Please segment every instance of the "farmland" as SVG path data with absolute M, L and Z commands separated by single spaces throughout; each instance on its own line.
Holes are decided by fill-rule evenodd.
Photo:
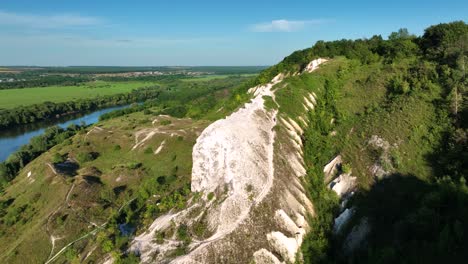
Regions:
M 127 93 L 134 89 L 156 85 L 155 82 L 134 81 L 124 82 L 95 81 L 75 86 L 51 86 L 47 87 L 14 89 L 0 90 L 0 106 L 4 109 L 11 109 L 20 106 L 25 106 L 42 103 L 47 101 L 56 103 L 61 102 L 71 101 L 79 99 L 88 99 L 100 96 L 105 96 L 123 93 Z

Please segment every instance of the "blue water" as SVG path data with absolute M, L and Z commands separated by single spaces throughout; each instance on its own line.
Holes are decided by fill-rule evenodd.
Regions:
M 123 106 L 118 106 L 97 110 L 93 112 L 84 114 L 68 116 L 63 118 L 50 120 L 29 125 L 19 126 L 6 130 L 0 131 L 0 162 L 5 161 L 9 155 L 16 151 L 22 146 L 29 143 L 30 139 L 41 134 L 49 127 L 56 125 L 65 128 L 71 124 L 75 124 L 79 125 L 83 122 L 88 125 L 96 123 L 101 115 L 112 111 L 128 107 L 130 105 L 125 105 Z

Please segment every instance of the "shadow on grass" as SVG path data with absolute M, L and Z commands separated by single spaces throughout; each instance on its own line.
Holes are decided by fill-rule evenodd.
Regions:
M 367 239 L 367 244 L 363 245 L 350 256 L 345 256 L 341 252 L 343 241 L 336 241 L 331 258 L 337 260 L 330 262 L 348 263 L 466 263 L 468 255 L 468 189 L 464 181 L 454 182 L 448 178 L 441 179 L 435 183 L 427 183 L 411 175 L 394 175 L 376 183 L 371 190 L 357 194 L 354 201 L 357 208 L 356 218 L 367 217 L 371 226 Z

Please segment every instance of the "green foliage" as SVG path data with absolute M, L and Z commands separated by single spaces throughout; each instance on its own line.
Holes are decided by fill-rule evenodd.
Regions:
M 160 125 L 164 126 L 167 125 L 171 124 L 173 122 L 170 120 L 162 120 L 161 122 L 160 120 Z
M 139 257 L 133 253 L 131 252 L 130 252 L 126 254 L 122 256 L 121 256 L 119 260 L 114 263 L 118 264 L 138 264 L 141 262 Z
M 368 192 L 361 192 L 357 198 L 359 206 L 357 215 L 367 217 L 372 227 L 367 245 L 350 256 L 346 256 L 336 251 L 342 261 L 365 263 L 388 263 L 401 261 L 401 255 L 406 263 L 438 263 L 446 261 L 453 263 L 462 262 L 468 256 L 466 250 L 468 243 L 465 233 L 468 228 L 468 214 L 465 209 L 468 204 L 468 188 L 464 179 L 456 183 L 447 177 L 439 180 L 435 183 L 424 182 L 411 175 L 395 175 L 379 182 Z
M 142 164 L 141 162 L 130 162 L 125 165 L 128 169 L 134 170 L 139 168 L 143 165 Z
M 177 234 L 177 239 L 184 242 L 185 243 L 189 244 L 191 240 L 191 238 L 188 229 L 187 225 L 183 224 L 181 224 L 177 230 L 176 236 Z
M 336 151 L 331 143 L 330 137 L 328 136 L 332 128 L 330 122 L 337 112 L 336 105 L 338 94 L 337 90 L 338 86 L 337 80 L 331 79 L 327 79 L 325 83 L 325 93 L 322 100 L 319 101 L 314 111 L 309 112 L 309 125 L 304 134 L 304 159 L 308 168 L 307 173 L 307 189 L 314 204 L 316 216 L 310 220 L 311 230 L 303 242 L 302 249 L 305 263 L 317 263 L 323 261 L 327 258 L 327 253 L 330 249 L 330 243 L 328 239 L 331 233 L 333 219 L 338 203 L 338 199 L 335 193 L 329 190 L 325 183 L 322 167 L 332 158 Z
M 344 163 L 341 168 L 342 172 L 346 174 L 350 173 L 352 169 L 350 164 L 346 163 Z
M 212 200 L 214 198 L 214 194 L 215 193 L 211 192 L 210 193 L 209 192 L 207 196 L 208 200 Z
M 409 83 L 400 76 L 396 76 L 396 77 L 390 80 L 389 87 L 390 91 L 395 94 L 405 94 L 409 92 L 410 91 L 410 87 Z
M 21 169 L 32 160 L 48 150 L 55 145 L 59 144 L 80 131 L 83 128 L 79 126 L 74 127 L 70 127 L 65 130 L 59 127 L 55 126 L 46 129 L 44 134 L 32 138 L 29 144 L 23 146 L 17 151 L 9 156 L 5 162 L 0 163 L 0 184 L 10 181 L 15 178 L 17 173 Z
M 383 101 L 356 115 L 341 111 L 342 106 L 333 109 L 332 105 L 337 105 L 330 98 L 341 98 L 330 92 L 318 97 L 326 101 L 317 105 L 316 114 L 309 114 L 310 126 L 305 133 L 305 161 L 308 166 L 308 180 L 311 196 L 317 215 L 312 221 L 311 232 L 303 242 L 303 255 L 306 263 L 393 263 L 397 262 L 418 263 L 463 262 L 467 240 L 462 236 L 468 229 L 465 212 L 468 191 L 464 177 L 467 173 L 467 146 L 465 122 L 459 122 L 463 117 L 461 113 L 465 109 L 459 95 L 465 91 L 462 84 L 466 82 L 463 73 L 465 50 L 462 44 L 467 27 L 464 21 L 430 27 L 422 38 L 411 36 L 405 29 L 392 33 L 387 41 L 374 38 L 375 42 L 365 41 L 373 52 L 380 55 L 383 63 L 382 72 L 374 77 L 381 78 L 386 87 L 387 95 Z M 357 165 L 358 169 L 352 171 L 363 182 L 371 164 L 365 162 L 378 162 L 384 168 L 418 174 L 401 177 L 395 175 L 370 187 L 370 191 L 364 191 L 352 202 L 358 209 L 358 213 L 352 221 L 356 222 L 362 217 L 370 217 L 371 231 L 366 244 L 360 250 L 348 255 L 343 254 L 344 237 L 332 237 L 330 233 L 338 200 L 324 188 L 320 169 L 326 162 L 322 158 L 331 156 L 337 150 L 353 157 L 351 165 Z M 383 158 L 383 153 L 363 153 L 363 139 L 376 134 L 392 140 L 393 144 Z M 318 43 L 312 48 L 331 57 L 348 53 L 336 43 Z M 338 130 L 342 129 L 342 138 L 335 140 L 324 137 L 330 129 L 328 112 L 337 118 Z M 346 71 L 337 71 L 337 78 L 327 87 L 334 87 L 336 83 L 339 90 L 353 91 L 355 84 L 342 88 L 339 79 L 347 75 Z M 447 117 L 449 111 L 456 117 L 451 120 Z M 321 107 L 328 109 L 325 114 L 320 112 Z M 347 48 L 354 47 L 355 43 L 349 42 Z M 315 157 L 314 152 L 326 155 Z M 366 161 L 366 154 L 374 159 Z M 341 169 L 347 170 L 346 163 Z M 357 84 L 364 84 L 358 79 Z M 321 116 L 326 117 L 320 122 Z M 358 135 L 354 136 L 356 128 Z
M 157 232 L 156 231 L 155 236 L 156 243 L 161 244 L 164 242 L 164 232 Z
M 105 253 L 109 253 L 110 252 L 114 249 L 114 245 L 113 242 L 109 239 L 104 239 L 106 240 L 102 241 L 101 245 L 102 249 Z
M 78 257 L 78 255 L 76 251 L 73 247 L 69 247 L 69 249 L 68 247 L 64 253 L 65 258 L 69 261 L 71 261 L 76 260 L 74 259 Z
M 200 237 L 204 237 L 208 230 L 207 226 L 204 222 L 200 221 L 198 221 L 192 225 L 192 229 L 195 236 Z
M 53 157 L 52 158 L 52 162 L 55 163 L 63 163 L 66 159 L 59 153 L 54 153 Z
M 278 106 L 276 102 L 274 102 L 273 98 L 270 96 L 263 96 L 264 101 L 264 105 L 267 110 L 274 110 L 278 108 Z
M 426 29 L 424 34 L 421 38 L 420 44 L 423 51 L 428 58 L 439 62 L 440 63 L 454 66 L 456 59 L 455 57 L 457 52 L 460 52 L 460 47 L 463 52 L 463 45 L 465 46 L 464 51 L 466 53 L 466 40 L 468 33 L 468 25 L 462 21 L 455 22 L 435 25 Z
M 117 93 L 112 91 L 109 95 L 102 96 L 96 95 L 89 99 L 89 89 L 80 87 L 78 99 L 71 99 L 67 88 L 53 87 L 46 95 L 42 94 L 46 88 L 38 89 L 32 88 L 27 90 L 23 89 L 16 93 L 15 90 L 10 90 L 0 91 L 1 93 L 14 93 L 8 97 L 4 94 L 4 100 L 17 101 L 21 102 L 21 106 L 9 109 L 0 109 L 0 128 L 8 128 L 16 125 L 32 123 L 45 120 L 53 119 L 62 116 L 80 112 L 86 112 L 102 108 L 118 105 L 122 105 L 157 98 L 160 94 L 162 90 L 158 87 L 144 87 L 137 89 L 133 89 L 131 82 L 124 87 L 124 92 Z M 22 103 L 26 92 L 28 93 L 28 98 L 33 98 L 37 97 L 42 98 L 45 96 L 49 99 L 55 93 L 63 93 L 60 101 L 51 102 L 48 100 L 38 102 L 34 102 L 26 106 Z M 36 96 L 33 94 L 40 92 L 42 93 Z M 13 96 L 15 99 L 8 99 Z M 72 86 L 71 89 L 77 88 Z
M 76 155 L 77 162 L 78 161 L 80 163 L 84 163 L 92 161 L 96 159 L 99 155 L 99 153 L 93 152 L 81 152 Z
M 146 149 L 145 147 L 144 153 L 147 154 L 152 154 L 153 153 L 153 149 L 151 147 L 147 147 Z

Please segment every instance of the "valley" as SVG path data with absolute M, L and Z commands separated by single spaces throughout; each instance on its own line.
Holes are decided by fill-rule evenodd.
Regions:
M 8 130 L 50 119 L 56 125 L 22 134 L 19 149 L 5 151 L 12 143 L 0 138 L 4 159 L 0 164 L 0 260 L 5 263 L 275 263 L 422 263 L 461 262 L 467 258 L 468 239 L 463 235 L 468 231 L 467 142 L 466 69 L 468 26 L 463 20 L 427 27 L 420 37 L 403 28 L 384 38 L 380 35 L 356 40 L 317 41 L 312 47 L 296 51 L 271 67 L 138 67 L 133 69 L 114 67 L 43 68 L 49 73 L 61 72 L 57 85 L 0 89 L 0 129 Z M 87 111 L 93 114 L 61 123 L 60 118 Z M 139 74 L 157 71 L 165 74 Z M 25 94 L 32 96 L 20 103 Z

